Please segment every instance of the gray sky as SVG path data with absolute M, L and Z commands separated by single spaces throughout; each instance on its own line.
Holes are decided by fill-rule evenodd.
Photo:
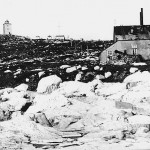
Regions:
M 50 35 L 54 36 L 55 35 L 62 34 L 71 38 L 79 39 L 82 38 L 89 40 L 94 39 L 109 40 L 113 38 L 113 25 L 140 25 L 139 17 L 140 9 L 143 8 L 144 14 L 144 24 L 150 24 L 150 0 L 0 0 L 0 34 L 4 33 L 3 32 L 3 25 L 4 21 L 8 19 L 12 24 L 12 30 L 13 34 L 20 35 L 29 36 L 31 37 L 40 36 L 44 38 Z

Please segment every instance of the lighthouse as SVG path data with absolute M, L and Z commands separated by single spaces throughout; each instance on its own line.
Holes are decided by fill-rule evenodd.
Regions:
M 12 34 L 12 31 L 11 24 L 7 19 L 3 25 L 3 34 L 6 34 L 4 35 L 8 34 Z

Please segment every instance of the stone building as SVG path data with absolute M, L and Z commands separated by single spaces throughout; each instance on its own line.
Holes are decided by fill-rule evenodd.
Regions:
M 113 36 L 114 44 L 112 45 L 108 48 L 103 51 L 100 56 L 100 63 L 105 64 L 107 63 L 109 59 L 107 58 L 113 58 L 114 55 L 116 50 L 127 54 L 130 55 L 141 55 L 144 60 L 150 60 L 150 25 L 144 25 L 143 22 L 143 10 L 141 7 L 140 18 L 140 25 L 121 26 L 115 26 L 114 28 L 114 32 Z

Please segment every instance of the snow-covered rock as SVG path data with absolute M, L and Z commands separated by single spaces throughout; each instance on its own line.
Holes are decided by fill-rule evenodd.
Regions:
M 144 63 L 140 62 L 141 63 L 131 63 L 135 66 L 143 66 L 148 64 Z
M 130 124 L 142 124 L 140 125 L 146 124 L 150 124 L 150 116 L 142 115 L 134 115 L 136 116 L 132 116 L 128 118 L 129 125 Z
M 92 82 L 88 83 L 84 83 L 76 81 L 67 81 L 69 82 L 64 82 L 61 84 L 60 85 L 60 93 L 61 93 L 66 96 L 78 96 L 85 95 L 87 96 L 93 93 L 91 92 L 94 92 L 94 84 Z
M 11 110 L 15 111 L 21 110 L 22 107 L 25 106 L 25 105 L 28 101 L 28 99 L 21 97 L 17 97 L 19 95 L 16 95 L 16 97 L 13 97 L 15 95 L 10 94 L 12 95 L 9 95 L 9 97 L 7 101 L 5 102 L 0 103 L 0 107 L 3 108 L 5 106 L 9 106 L 8 109 L 8 111 L 13 111 Z M 11 106 L 11 109 L 10 108 Z
M 80 81 L 82 77 L 82 74 L 84 73 L 80 72 L 76 75 L 75 80 L 76 81 Z
M 13 89 L 16 89 L 14 90 L 21 91 L 27 91 L 28 87 L 28 85 L 26 84 L 21 84 Z
M 111 76 L 112 75 L 111 72 L 106 72 L 105 74 L 105 78 L 107 78 Z
M 101 79 L 105 79 L 105 77 L 103 75 L 99 74 L 98 76 L 97 74 L 95 78 L 101 80 Z
M 26 78 L 25 81 L 28 82 L 29 82 L 29 78 Z
M 145 71 L 141 72 L 139 71 L 126 77 L 124 80 L 125 83 L 132 82 L 141 82 L 139 81 L 144 82 L 149 82 L 150 84 L 150 75 L 149 71 Z
M 61 64 L 60 69 L 64 69 L 69 68 L 72 66 L 66 65 L 62 65 Z
M 12 73 L 12 71 L 11 70 L 8 70 L 4 71 L 4 73 Z
M 126 90 L 126 84 L 122 83 L 104 83 L 100 88 L 96 89 L 95 93 L 98 95 L 103 95 L 110 96 L 108 95 L 118 94 L 118 93 Z
M 100 70 L 100 67 L 99 66 L 95 66 L 94 69 L 95 70 Z
M 81 67 L 81 65 L 79 65 L 78 64 L 77 69 L 80 69 Z
M 48 76 L 41 79 L 38 84 L 37 91 L 39 93 L 51 93 L 58 88 L 60 83 L 62 82 L 61 78 L 59 78 L 59 77 L 55 75 L 50 75 L 52 76 Z
M 137 130 L 135 135 L 139 137 L 139 136 L 142 137 L 146 137 L 148 132 L 149 132 L 149 129 L 146 127 L 139 127 Z
M 39 78 L 46 73 L 44 72 L 46 71 L 42 71 L 38 73 Z
M 26 93 L 24 91 L 20 91 L 20 92 L 13 89 L 6 89 L 8 90 L 4 90 L 3 94 L 1 96 L 2 100 L 8 100 L 18 98 L 23 98 L 24 97 Z
M 139 68 L 131 67 L 129 71 L 131 72 L 129 73 L 135 73 L 138 69 Z
M 101 67 L 100 69 L 102 72 L 103 68 L 103 67 Z
M 6 104 L 11 105 L 14 109 L 16 111 L 21 110 L 24 105 L 25 107 L 25 103 L 26 104 L 28 100 L 24 98 L 18 98 L 14 99 L 11 99 L 8 101 L 4 103 L 8 103 Z
M 84 66 L 80 69 L 82 70 L 86 70 L 89 69 L 85 66 Z
M 21 117 L 17 117 L 11 120 L 7 121 L 1 122 L 1 126 L 8 131 L 10 130 L 15 132 L 16 131 L 20 131 L 18 132 L 22 133 L 27 136 L 30 137 L 31 142 L 32 141 L 37 141 L 37 142 L 41 140 L 52 140 L 54 141 L 60 139 L 61 141 L 61 138 L 57 131 L 53 128 L 49 127 L 45 127 L 39 124 L 34 122 L 35 121 L 31 121 L 29 118 L 22 116 Z
M 34 120 L 38 123 L 39 123 L 44 126 L 51 127 L 52 127 L 50 123 L 46 117 L 44 113 L 36 113 L 34 117 Z
M 19 75 L 17 74 L 21 74 L 22 70 L 23 69 L 17 69 L 15 73 L 14 72 L 14 76 Z
M 66 69 L 66 73 L 70 73 L 76 71 L 77 69 L 77 67 L 75 66 L 71 67 Z

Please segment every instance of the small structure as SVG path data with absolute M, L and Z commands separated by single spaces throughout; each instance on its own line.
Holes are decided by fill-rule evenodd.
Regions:
M 10 24 L 8 20 L 7 19 L 3 25 L 3 34 L 7 35 L 8 34 L 12 34 L 11 22 Z
M 55 38 L 55 40 L 64 41 L 65 41 L 65 36 L 63 35 L 56 35 Z

